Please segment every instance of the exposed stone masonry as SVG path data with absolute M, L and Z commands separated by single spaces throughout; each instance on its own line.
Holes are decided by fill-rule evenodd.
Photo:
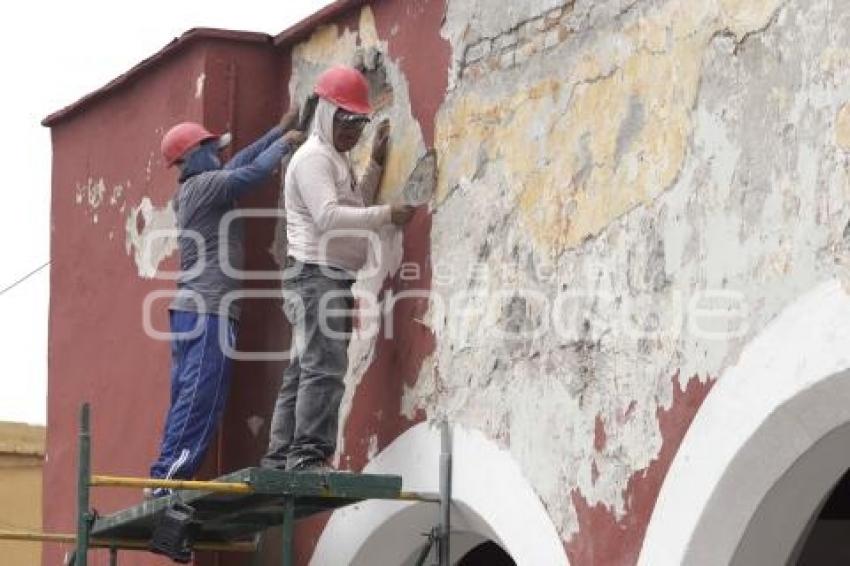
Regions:
M 525 63 L 535 54 L 548 50 L 564 42 L 572 32 L 569 21 L 574 3 L 571 1 L 560 7 L 555 8 L 525 21 L 497 36 L 484 38 L 468 46 L 465 52 L 461 69 L 461 75 L 463 79 L 475 80 L 492 71 L 511 68 Z

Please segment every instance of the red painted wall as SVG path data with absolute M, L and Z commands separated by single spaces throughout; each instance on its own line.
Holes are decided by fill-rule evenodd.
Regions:
M 168 344 L 147 338 L 142 325 L 142 303 L 147 292 L 173 288 L 173 282 L 140 279 L 132 257 L 125 251 L 125 217 L 147 195 L 158 208 L 166 204 L 176 188 L 176 171 L 165 169 L 158 155 L 162 130 L 181 120 L 202 120 L 214 130 L 232 129 L 238 148 L 277 122 L 285 102 L 280 99 L 277 54 L 269 44 L 200 39 L 192 42 L 84 109 L 53 125 L 52 134 L 54 146 L 51 243 L 52 268 L 49 343 L 49 374 L 47 460 L 45 467 L 44 529 L 55 533 L 74 530 L 77 412 L 84 399 L 92 402 L 93 466 L 96 473 L 144 476 L 157 451 L 163 419 L 168 402 L 170 357 Z M 203 473 L 208 476 L 254 463 L 260 442 L 246 437 L 243 414 L 265 405 L 279 369 L 239 366 L 222 444 L 228 449 L 210 451 Z M 89 178 L 105 180 L 107 204 L 114 185 L 124 186 L 125 211 L 104 203 L 98 210 L 98 223 L 93 223 L 91 209 L 75 200 L 77 184 L 87 184 Z M 261 336 L 281 341 L 284 337 L 280 319 L 258 317 L 263 307 L 248 304 L 241 342 L 249 347 Z M 92 506 L 104 513 L 138 502 L 141 494 L 136 491 L 95 489 Z M 270 228 L 260 222 L 248 227 L 247 240 L 252 243 L 247 266 L 270 265 L 262 250 L 268 249 Z M 143 553 L 126 553 L 120 563 L 131 566 L 168 563 Z M 42 564 L 59 565 L 65 548 L 47 544 Z M 154 309 L 154 326 L 167 330 L 166 302 L 162 302 Z M 253 197 L 253 202 L 277 202 L 275 182 Z M 205 72 L 204 96 L 196 98 L 196 78 Z M 106 555 L 97 552 L 93 564 L 106 564 Z M 174 268 L 173 258 L 163 267 Z
M 714 384 L 715 380 L 700 381 L 698 376 L 692 377 L 682 389 L 679 384 L 679 375 L 672 377 L 673 387 L 673 398 L 670 408 L 658 407 L 657 414 L 663 442 L 661 451 L 648 467 L 630 478 L 625 492 L 626 512 L 622 518 L 617 518 L 613 512 L 602 504 L 590 505 L 581 494 L 575 491 L 571 494 L 578 518 L 579 530 L 564 546 L 571 564 L 591 566 L 624 566 L 637 564 L 644 537 L 663 482 L 687 430 Z M 601 452 L 605 446 L 604 421 L 597 416 L 597 424 L 595 448 Z

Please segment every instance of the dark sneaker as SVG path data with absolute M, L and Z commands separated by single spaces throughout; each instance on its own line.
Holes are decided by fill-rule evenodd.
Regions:
M 145 500 L 150 500 L 169 496 L 174 492 L 170 489 L 164 488 L 148 488 L 143 488 L 143 495 Z

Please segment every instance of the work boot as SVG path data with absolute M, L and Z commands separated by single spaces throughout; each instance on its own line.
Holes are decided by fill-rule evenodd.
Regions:
M 302 473 L 307 473 L 324 474 L 338 472 L 324 460 L 319 458 L 306 458 L 298 462 L 293 466 L 288 468 L 287 471 Z
M 279 459 L 264 457 L 260 462 L 260 467 L 265 469 L 282 471 L 286 471 L 287 467 L 285 458 Z

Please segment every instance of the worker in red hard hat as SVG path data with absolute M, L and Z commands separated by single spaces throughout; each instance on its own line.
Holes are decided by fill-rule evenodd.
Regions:
M 162 139 L 162 155 L 167 165 L 179 167 L 179 187 L 173 201 L 180 235 L 178 239 L 181 271 L 176 294 L 169 307 L 172 351 L 171 402 L 166 418 L 160 452 L 150 471 L 151 478 L 190 479 L 199 467 L 220 420 L 228 394 L 232 361 L 226 351 L 234 349 L 240 309 L 232 294 L 241 288 L 240 281 L 230 276 L 226 263 L 234 270 L 243 269 L 243 231 L 239 219 L 232 223 L 226 238 L 219 236 L 223 217 L 234 208 L 236 200 L 261 186 L 279 166 L 283 156 L 294 151 L 305 139 L 304 133 L 293 129 L 298 117 L 298 109 L 295 105 L 284 116 L 280 124 L 239 152 L 223 167 L 218 152 L 231 141 L 228 134 L 216 136 L 198 123 L 186 122 L 172 127 Z M 154 490 L 150 495 L 164 495 L 166 490 Z
M 284 373 L 271 424 L 269 447 L 262 461 L 262 466 L 295 471 L 328 471 L 329 460 L 336 448 L 339 406 L 344 392 L 344 379 L 348 366 L 347 350 L 352 326 L 351 313 L 354 302 L 350 287 L 367 259 L 370 232 L 390 224 L 402 226 L 410 220 L 416 208 L 405 205 L 373 205 L 387 153 L 389 124 L 386 120 L 378 126 L 372 146 L 370 163 L 362 179 L 356 183 L 347 152 L 357 144 L 371 112 L 368 84 L 364 76 L 352 67 L 338 66 L 325 71 L 318 79 L 314 91 L 319 97 L 310 137 L 294 155 L 288 167 L 284 184 L 288 251 L 286 263 L 288 277 L 284 279 L 284 311 L 293 328 L 293 358 Z

